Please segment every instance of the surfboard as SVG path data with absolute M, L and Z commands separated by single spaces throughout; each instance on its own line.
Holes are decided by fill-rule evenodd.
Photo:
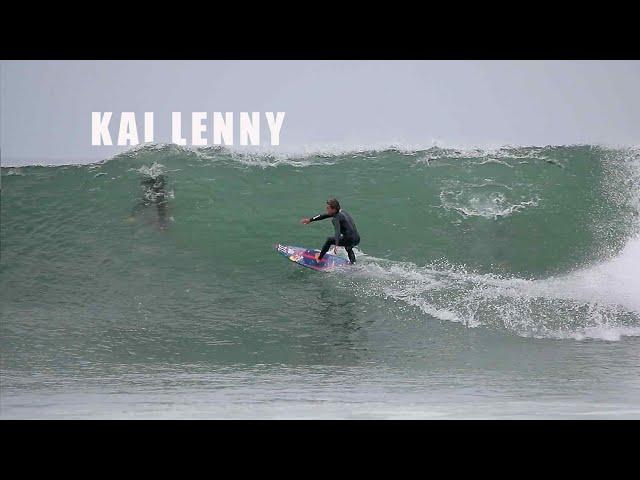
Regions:
M 350 265 L 349 261 L 345 258 L 327 253 L 319 263 L 315 258 L 316 254 L 321 252 L 318 250 L 309 249 L 302 247 L 277 244 L 273 246 L 279 253 L 295 263 L 304 267 L 319 271 L 329 272 L 344 266 Z

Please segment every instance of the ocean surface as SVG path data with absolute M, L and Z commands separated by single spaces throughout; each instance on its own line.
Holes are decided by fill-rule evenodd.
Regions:
M 0 293 L 0 418 L 640 418 L 640 149 L 591 146 L 508 147 L 493 150 L 403 149 L 287 155 L 233 152 L 218 148 L 188 149 L 172 145 L 147 145 L 93 165 L 6 167 L 1 168 Z M 319 248 L 333 229 L 329 220 L 304 226 L 298 220 L 324 211 L 325 199 L 335 196 L 354 218 L 362 239 L 355 268 L 328 274 L 300 268 L 272 249 L 275 243 Z

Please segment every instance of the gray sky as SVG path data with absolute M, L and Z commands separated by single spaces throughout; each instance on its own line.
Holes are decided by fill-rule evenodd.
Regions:
M 0 66 L 0 137 L 3 165 L 81 163 L 103 159 L 129 147 L 91 146 L 91 111 L 114 111 L 111 131 L 115 142 L 120 111 L 136 111 L 142 140 L 141 124 L 145 110 L 155 112 L 156 142 L 170 142 L 171 111 L 183 111 L 185 132 L 189 137 L 190 113 L 197 111 L 213 112 L 286 111 L 279 150 L 287 152 L 329 148 L 370 147 L 389 145 L 484 147 L 503 145 L 538 145 L 583 143 L 617 145 L 640 145 L 640 62 L 636 61 L 1 61 Z M 265 125 L 262 142 L 271 151 L 279 148 L 269 146 Z

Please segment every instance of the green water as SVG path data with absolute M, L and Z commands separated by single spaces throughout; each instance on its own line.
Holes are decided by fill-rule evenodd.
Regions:
M 640 415 L 639 285 L 637 281 L 638 151 L 585 146 L 503 149 L 491 152 L 433 149 L 411 153 L 395 150 L 280 158 L 204 149 L 196 152 L 173 146 L 150 146 L 92 166 L 2 168 L 0 284 L 1 288 L 2 417 L 283 417 L 507 416 Z M 361 237 L 357 267 L 347 274 L 323 274 L 300 268 L 275 253 L 273 243 L 319 247 L 333 228 L 328 220 L 303 226 L 298 219 L 322 212 L 329 196 L 335 196 L 356 221 Z M 163 179 L 160 195 L 149 186 Z

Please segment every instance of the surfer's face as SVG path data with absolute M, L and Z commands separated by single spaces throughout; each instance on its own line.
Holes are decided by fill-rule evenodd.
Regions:
M 326 207 L 327 214 L 332 215 L 333 215 L 337 212 L 334 208 L 327 204 Z

